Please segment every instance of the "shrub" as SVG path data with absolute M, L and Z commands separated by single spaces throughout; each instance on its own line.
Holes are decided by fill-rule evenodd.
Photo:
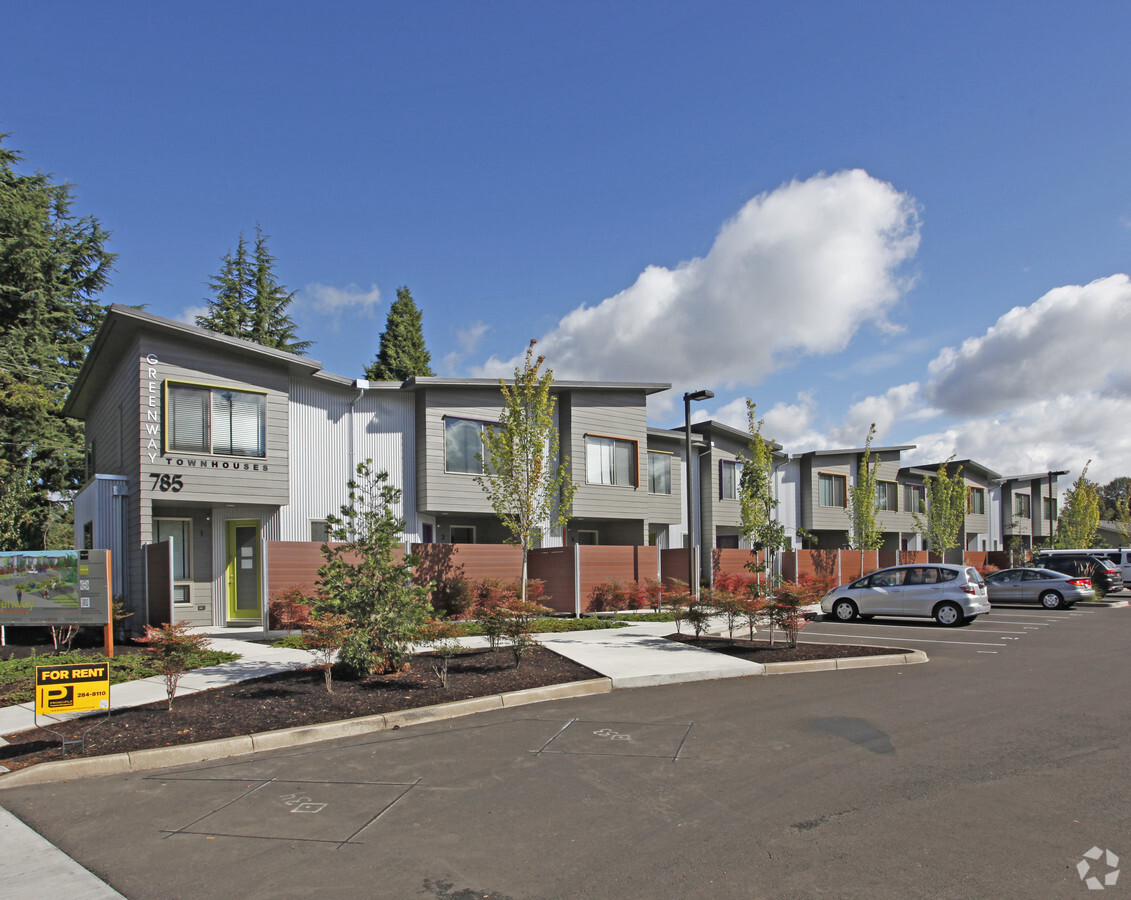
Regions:
M 356 624 L 347 615 L 323 612 L 313 616 L 308 622 L 307 629 L 302 636 L 303 646 L 315 654 L 317 662 L 316 667 L 322 669 L 327 692 L 332 694 L 332 671 L 337 655 L 357 629 Z
M 589 610 L 593 612 L 602 612 L 621 611 L 628 608 L 629 595 L 618 581 L 613 580 L 594 586 L 589 595 Z
M 457 640 L 462 632 L 460 628 L 447 621 L 433 619 L 424 627 L 420 642 L 431 646 L 434 657 L 431 667 L 439 679 L 442 687 L 447 689 L 449 684 L 448 670 L 450 659 L 462 652 L 463 648 Z
M 435 611 L 443 617 L 457 619 L 466 618 L 471 614 L 475 606 L 476 599 L 473 584 L 467 579 L 461 576 L 457 576 L 445 579 L 439 583 L 432 593 L 432 604 Z
M 164 622 L 159 628 L 146 624 L 144 637 L 134 639 L 145 645 L 144 649 L 158 661 L 160 673 L 164 678 L 167 692 L 168 709 L 171 711 L 176 688 L 182 676 L 190 667 L 190 659 L 206 650 L 207 638 L 203 635 L 189 633 L 189 622 L 179 622 L 174 624 Z
M 282 630 L 288 632 L 304 629 L 309 625 L 312 606 L 311 602 L 296 585 L 271 595 L 269 602 L 269 627 L 273 630 Z

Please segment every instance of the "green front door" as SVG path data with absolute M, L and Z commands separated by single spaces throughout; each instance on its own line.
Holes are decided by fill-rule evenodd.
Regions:
M 261 568 L 260 523 L 254 520 L 244 521 L 232 520 L 227 523 L 226 560 L 227 620 L 262 620 L 261 591 Z

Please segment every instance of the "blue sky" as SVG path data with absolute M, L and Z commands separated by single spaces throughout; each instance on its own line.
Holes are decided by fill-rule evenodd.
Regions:
M 207 281 L 238 237 L 263 225 L 284 284 L 299 292 L 291 312 L 327 370 L 355 377 L 373 357 L 395 287 L 407 283 L 424 313 L 425 335 L 439 375 L 505 374 L 533 336 L 542 339 L 557 376 L 673 382 L 676 389 L 651 405 L 655 425 L 679 425 L 682 390 L 710 387 L 718 396 L 696 412 L 742 426 L 742 397 L 751 396 L 767 418 L 766 432 L 792 450 L 860 445 L 874 420 L 880 443 L 917 443 L 912 461 L 972 456 L 1006 475 L 1091 464 L 1100 481 L 1131 472 L 1128 251 L 1131 247 L 1131 81 L 1126 52 L 1131 10 L 1127 2 L 686 4 L 660 3 L 9 3 L 0 35 L 0 128 L 32 167 L 76 184 L 76 212 L 99 216 L 120 256 L 108 299 L 179 319 L 205 304 Z

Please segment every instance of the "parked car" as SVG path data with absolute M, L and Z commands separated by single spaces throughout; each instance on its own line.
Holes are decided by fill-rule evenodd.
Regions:
M 1125 584 L 1131 581 L 1131 549 L 1121 548 L 1112 549 L 1108 548 L 1089 548 L 1066 550 L 1049 549 L 1041 551 L 1044 556 L 1079 555 L 1100 556 L 1107 559 L 1119 568 Z
M 839 621 L 850 621 L 858 617 L 866 619 L 875 615 L 933 617 L 940 625 L 955 626 L 970 623 L 979 615 L 989 612 L 990 603 L 985 583 L 976 569 L 968 566 L 933 564 L 897 566 L 880 570 L 832 590 L 821 601 L 821 611 Z
M 1123 590 L 1123 579 L 1119 568 L 1103 557 L 1085 553 L 1075 554 L 1050 554 L 1040 554 L 1033 561 L 1033 566 L 1049 569 L 1071 575 L 1090 579 L 1097 596 L 1102 598 L 1106 593 Z
M 992 604 L 1011 602 L 1024 603 L 1031 602 L 1040 603 L 1044 608 L 1052 610 L 1072 607 L 1077 601 L 1094 599 L 1095 591 L 1089 578 L 1071 575 L 1044 568 L 1014 568 L 996 572 L 984 577 Z

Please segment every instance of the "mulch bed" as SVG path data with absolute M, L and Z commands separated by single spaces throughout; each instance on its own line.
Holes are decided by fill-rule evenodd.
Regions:
M 322 670 L 307 669 L 277 674 L 176 698 L 171 712 L 164 703 L 112 710 L 109 719 L 87 735 L 86 756 L 177 745 L 403 710 L 524 689 L 596 678 L 600 675 L 543 647 L 528 648 L 517 668 L 510 649 L 471 651 L 450 660 L 448 688 L 442 686 L 431 665 L 438 660 L 428 654 L 413 657 L 408 669 L 397 674 L 350 681 L 334 678 L 332 695 L 326 691 Z M 39 729 L 6 736 L 9 746 L 0 745 L 0 764 L 12 770 L 62 757 L 59 738 Z M 78 737 L 98 719 L 94 717 L 49 726 L 70 739 Z M 80 755 L 78 748 L 68 748 L 68 757 Z
M 165 703 L 113 710 L 109 718 L 87 735 L 86 756 L 178 745 L 415 708 L 507 692 L 595 678 L 598 674 L 545 648 L 531 647 L 516 668 L 510 649 L 470 651 L 450 660 L 448 688 L 442 687 L 432 665 L 438 661 L 428 653 L 413 657 L 408 668 L 400 673 L 354 681 L 334 679 L 332 695 L 325 690 L 323 673 L 315 668 L 282 673 L 176 698 L 171 712 Z M 802 643 L 791 650 L 779 642 L 772 650 L 766 641 L 671 634 L 669 639 L 758 662 L 774 662 L 877 655 L 893 652 L 888 648 Z M 58 737 L 40 729 L 7 736 L 8 745 L 0 745 L 0 764 L 12 770 L 63 758 Z M 87 718 L 49 726 L 73 740 L 98 719 Z M 80 751 L 71 747 L 68 757 L 78 756 Z
M 757 663 L 787 662 L 885 655 L 909 651 L 886 647 L 824 644 L 799 642 L 795 648 L 788 648 L 780 635 L 776 638 L 774 647 L 770 647 L 768 638 L 754 640 L 712 636 L 697 637 L 685 634 L 669 634 L 668 639 L 700 648 L 722 653 Z

